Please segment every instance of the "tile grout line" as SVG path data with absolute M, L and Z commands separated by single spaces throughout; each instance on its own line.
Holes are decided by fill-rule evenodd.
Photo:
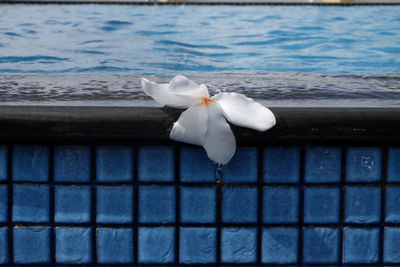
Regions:
M 382 150 L 381 161 L 381 185 L 380 189 L 381 191 L 380 216 L 379 237 L 379 248 L 378 257 L 379 265 L 383 267 L 384 261 L 384 242 L 385 220 L 385 212 L 386 202 L 387 170 L 388 148 L 386 147 L 385 146 Z

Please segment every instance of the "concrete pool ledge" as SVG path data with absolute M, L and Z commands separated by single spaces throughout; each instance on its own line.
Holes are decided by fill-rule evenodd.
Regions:
M 0 0 L 0 4 L 5 3 L 48 4 L 143 4 L 147 5 L 158 4 L 164 5 L 165 4 L 183 4 L 194 5 L 198 4 L 211 5 L 254 5 L 252 4 L 261 5 L 298 5 L 296 4 L 305 5 L 376 5 L 389 5 L 400 4 L 400 0 L 328 0 Z
M 120 107 L 84 106 L 38 106 L 18 105 L 6 106 L 2 105 L 0 109 L 0 139 L 5 140 L 17 140 L 21 141 L 38 140 L 47 141 L 51 139 L 63 141 L 80 139 L 85 141 L 103 139 L 118 141 L 141 140 L 149 140 L 159 142 L 169 142 L 168 135 L 173 122 L 177 120 L 181 111 L 169 108 L 143 107 Z M 268 144 L 281 141 L 318 142 L 348 141 L 352 143 L 372 144 L 376 142 L 392 144 L 400 142 L 400 108 L 321 108 L 275 107 L 271 109 L 277 117 L 277 125 L 272 129 L 263 133 L 239 127 L 232 126 L 239 144 L 247 144 L 251 145 Z

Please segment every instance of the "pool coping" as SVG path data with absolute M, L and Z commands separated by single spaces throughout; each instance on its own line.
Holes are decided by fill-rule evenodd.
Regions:
M 0 106 L 0 140 L 35 140 L 58 140 L 62 141 L 73 140 L 93 140 L 104 139 L 117 141 L 148 140 L 159 142 L 170 142 L 168 136 L 173 122 L 177 120 L 182 110 L 167 108 L 143 107 L 132 107 L 80 106 Z M 271 108 L 277 119 L 277 124 L 267 132 L 260 132 L 231 125 L 238 142 L 243 144 L 256 145 L 290 141 L 297 142 L 323 142 L 348 141 L 354 143 L 372 144 L 378 142 L 391 144 L 400 142 L 400 108 L 319 108 L 277 107 Z
M 133 4 L 156 5 L 179 5 L 183 4 L 192 5 L 341 5 L 349 6 L 356 5 L 400 5 L 400 0 L 379 0 L 381 1 L 373 0 L 0 0 L 0 4 L 73 4 Z

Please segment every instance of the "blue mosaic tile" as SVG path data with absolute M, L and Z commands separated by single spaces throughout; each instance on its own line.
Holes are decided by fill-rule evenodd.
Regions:
M 362 187 L 358 186 L 356 187 L 347 187 L 345 193 L 345 222 L 360 223 L 372 223 L 380 221 L 380 213 L 381 189 L 377 187 Z
M 18 145 L 13 147 L 12 166 L 13 181 L 23 181 L 44 182 L 48 180 L 49 168 L 49 148 L 46 146 L 22 146 Z
M 304 222 L 309 223 L 336 223 L 339 221 L 340 199 L 340 192 L 339 188 L 306 188 L 304 191 Z
M 257 222 L 257 205 L 258 195 L 257 188 L 251 188 L 237 187 L 229 188 L 226 187 L 222 189 L 222 222 L 239 223 L 244 223 Z
M 98 263 L 103 264 L 120 264 L 129 263 L 133 262 L 133 229 L 109 228 L 101 228 L 97 230 L 97 255 Z
M 215 182 L 215 171 L 216 167 L 208 158 L 206 152 L 202 149 L 195 147 L 182 147 L 180 151 L 180 178 L 182 182 Z
M 129 223 L 133 221 L 133 191 L 132 187 L 128 186 L 98 186 L 97 189 L 97 214 L 96 221 L 99 223 Z
M 175 188 L 171 186 L 141 186 L 139 189 L 139 222 L 144 223 L 171 223 L 175 222 Z
M 305 263 L 310 263 L 315 264 L 319 263 L 330 264 L 338 262 L 339 244 L 339 233 L 338 229 L 318 227 L 314 228 L 307 228 L 304 230 L 303 249 L 303 259 Z
M 264 228 L 262 234 L 262 263 L 287 264 L 296 263 L 298 258 L 297 254 L 298 250 L 298 229 L 294 228 Z
M 13 232 L 14 244 L 14 262 L 19 264 L 46 263 L 50 263 L 50 232 L 48 228 L 37 227 L 33 228 L 22 228 L 16 227 Z
M 211 223 L 215 222 L 216 212 L 216 189 L 207 187 L 182 187 L 180 193 L 181 193 L 180 200 L 180 208 L 181 222 L 186 223 Z
M 381 151 L 379 148 L 357 147 L 347 148 L 346 167 L 346 180 L 349 182 L 371 182 L 380 181 L 381 177 Z
M 133 167 L 132 152 L 132 148 L 127 146 L 105 146 L 101 147 L 96 147 L 96 177 L 97 181 L 104 182 L 118 182 L 131 181 L 133 176 Z
M 5 227 L 1 228 L 0 229 L 0 264 L 4 264 L 8 262 L 8 229 Z
M 55 189 L 55 213 L 54 218 L 55 222 L 78 223 L 85 223 L 90 222 L 91 216 L 91 194 L 90 187 L 82 186 L 57 186 Z
M 400 204 L 400 187 L 395 187 L 390 186 L 386 187 L 386 202 L 385 221 L 387 222 L 396 223 L 400 223 L 400 208 L 399 210 Z
M 8 157 L 7 156 L 7 147 L 5 146 L 0 146 L 0 181 L 8 180 L 7 179 L 8 164 L 7 161 Z
M 298 203 L 299 193 L 297 188 L 272 187 L 264 188 L 263 203 L 263 221 L 267 223 L 296 223 L 298 220 Z
M 377 263 L 379 258 L 379 229 L 375 229 L 349 228 L 344 228 L 344 263 L 348 263 L 359 264 L 364 263 L 368 264 Z
M 222 262 L 229 263 L 252 263 L 256 262 L 257 254 L 257 228 L 223 228 L 221 235 L 221 258 Z
M 300 152 L 298 148 L 294 147 L 270 147 L 264 149 L 264 162 L 263 177 L 265 182 L 272 183 L 296 183 L 299 181 L 300 163 Z
M 203 263 L 203 264 L 216 262 L 216 228 L 197 227 L 181 227 L 180 230 L 180 263 L 190 264 L 197 263 Z
M 139 228 L 138 254 L 139 262 L 142 263 L 170 263 L 174 262 L 175 231 L 173 227 L 157 227 L 155 228 Z
M 91 254 L 92 256 L 91 247 L 91 228 L 56 228 L 56 262 L 59 263 L 80 264 L 87 263 L 91 263 Z
M 90 147 L 82 146 L 59 146 L 54 148 L 54 180 L 57 182 L 90 182 Z
M 387 263 L 400 263 L 400 228 L 389 227 L 385 227 L 384 234 L 384 262 Z
M 6 222 L 8 217 L 8 196 L 7 191 L 8 193 L 7 186 L 0 186 L 0 222 Z
M 309 183 L 323 183 L 340 182 L 341 174 L 341 148 L 337 147 L 314 147 L 310 148 L 307 148 L 305 154 L 305 181 Z
M 140 181 L 150 181 L 167 182 L 174 181 L 174 147 L 158 146 L 144 146 L 138 148 L 138 177 Z
M 223 181 L 228 183 L 233 182 L 247 182 L 245 183 L 257 182 L 257 163 L 258 159 L 257 154 L 257 149 L 254 147 L 239 147 L 236 151 L 235 155 L 228 164 L 223 167 Z
M 17 222 L 49 222 L 49 186 L 25 185 L 14 185 L 13 194 L 12 221 Z
M 387 182 L 400 182 L 400 148 L 398 147 L 393 147 L 388 149 L 387 168 Z

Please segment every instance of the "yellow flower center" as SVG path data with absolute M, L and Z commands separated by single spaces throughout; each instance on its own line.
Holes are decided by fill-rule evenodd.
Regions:
M 206 97 L 203 97 L 201 98 L 202 100 L 200 104 L 200 105 L 204 105 L 206 106 L 210 105 L 208 104 L 215 101 L 214 100 Z

